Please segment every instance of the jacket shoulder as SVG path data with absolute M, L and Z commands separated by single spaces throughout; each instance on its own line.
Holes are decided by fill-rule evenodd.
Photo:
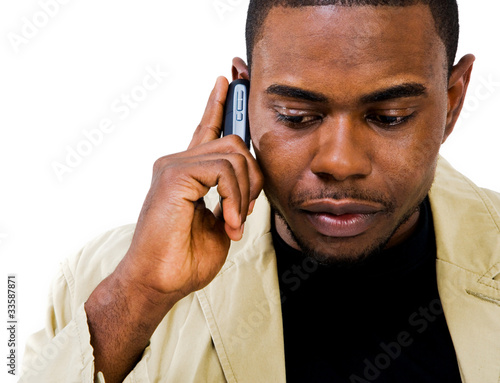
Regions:
M 433 216 L 438 254 L 438 259 L 455 265 L 480 276 L 496 267 L 500 262 L 500 255 L 497 250 L 500 246 L 500 195 L 490 190 L 480 188 L 462 174 L 451 167 L 451 165 L 441 158 L 437 169 L 435 181 L 429 194 Z
M 61 268 L 72 298 L 74 307 L 76 307 L 85 301 L 99 283 L 114 271 L 116 267 L 128 250 L 135 230 L 135 224 L 124 225 L 104 233 L 95 238 L 86 244 L 79 252 L 68 258 L 62 263 Z
M 497 212 L 500 212 L 500 193 L 489 189 L 483 189 L 485 188 L 481 189 L 491 202 L 493 206 Z

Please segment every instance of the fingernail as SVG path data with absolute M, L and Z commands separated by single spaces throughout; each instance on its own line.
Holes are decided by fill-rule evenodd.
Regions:
M 249 207 L 247 215 L 248 215 L 252 214 L 255 206 L 256 200 L 253 200 L 249 205 Z

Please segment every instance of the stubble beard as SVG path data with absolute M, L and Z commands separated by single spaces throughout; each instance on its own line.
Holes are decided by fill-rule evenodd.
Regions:
M 405 213 L 392 229 L 389 234 L 378 238 L 363 249 L 356 253 L 340 252 L 333 254 L 319 251 L 309 244 L 292 230 L 284 215 L 276 203 L 269 197 L 269 201 L 272 211 L 271 219 L 279 219 L 283 222 L 288 233 L 293 239 L 301 251 L 304 256 L 314 259 L 320 264 L 332 267 L 349 268 L 362 264 L 376 257 L 385 249 L 387 245 L 401 226 L 405 224 L 419 209 L 426 197 L 425 195 L 419 202 L 405 212 Z M 394 206 L 389 206 L 388 211 L 394 210 Z

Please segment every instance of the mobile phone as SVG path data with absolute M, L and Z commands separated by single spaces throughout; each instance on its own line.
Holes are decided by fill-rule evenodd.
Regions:
M 250 84 L 248 80 L 244 79 L 238 79 L 231 82 L 229 86 L 224 107 L 223 128 L 223 136 L 234 134 L 240 136 L 245 143 L 248 149 L 250 149 L 250 137 L 248 113 L 248 101 Z M 219 199 L 219 203 L 222 213 L 222 196 Z
M 239 79 L 231 82 L 229 86 L 224 109 L 223 130 L 223 136 L 235 134 L 241 137 L 249 149 L 250 147 L 250 138 L 248 114 L 248 100 L 250 84 L 248 80 L 243 79 Z

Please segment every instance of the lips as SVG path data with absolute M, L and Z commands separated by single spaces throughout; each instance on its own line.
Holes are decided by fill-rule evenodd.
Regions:
M 378 214 L 384 211 L 384 207 L 378 204 L 374 204 L 347 200 L 338 201 L 330 200 L 320 200 L 318 201 L 309 201 L 301 205 L 300 209 L 305 215 L 316 231 L 325 236 L 343 238 L 352 237 L 360 235 L 373 226 Z

